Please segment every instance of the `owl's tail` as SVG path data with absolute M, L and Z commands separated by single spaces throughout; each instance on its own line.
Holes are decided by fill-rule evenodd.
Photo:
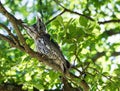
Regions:
M 66 59 L 66 66 L 68 69 L 72 66 L 71 65 Z
M 71 67 L 71 65 L 66 59 L 66 64 L 63 64 L 64 70 L 63 68 L 64 73 L 68 72 Z

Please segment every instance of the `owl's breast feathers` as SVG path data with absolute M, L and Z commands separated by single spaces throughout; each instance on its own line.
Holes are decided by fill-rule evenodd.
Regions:
M 45 33 L 43 34 L 42 34 L 38 37 L 37 38 L 35 41 L 36 45 L 36 47 L 37 51 L 46 55 L 47 55 L 51 60 L 52 58 L 56 65 L 57 64 L 59 67 L 60 65 L 60 69 L 61 68 L 63 72 L 65 72 L 70 68 L 70 64 L 64 57 L 57 43 L 55 42 L 53 42 L 55 41 L 51 39 L 49 34 Z

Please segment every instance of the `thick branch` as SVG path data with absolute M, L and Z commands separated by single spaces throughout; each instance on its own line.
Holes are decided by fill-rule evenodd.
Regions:
M 8 19 L 12 24 L 15 29 L 16 32 L 20 41 L 23 45 L 24 46 L 26 51 L 28 52 L 32 51 L 31 50 L 27 44 L 26 44 L 25 40 L 22 35 L 17 24 L 20 22 L 13 16 L 13 15 L 8 12 L 7 11 L 3 6 L 1 2 L 0 3 L 0 12 L 8 18 Z
M 53 61 L 54 60 L 51 60 L 45 55 L 37 53 L 37 52 L 32 51 L 28 53 L 30 54 L 29 55 L 34 58 L 38 58 L 36 59 L 41 60 L 39 61 L 51 67 L 55 70 L 61 73 L 62 73 L 62 70 L 58 67 L 60 66 L 55 65 Z M 89 88 L 86 82 L 84 81 L 79 82 L 80 77 L 79 79 L 77 76 L 76 76 L 70 73 L 65 73 L 67 74 L 62 74 L 69 78 L 73 80 L 74 82 L 79 84 L 79 86 L 84 87 L 82 88 L 87 89 L 84 91 L 88 91 Z M 15 43 L 13 42 L 14 41 L 5 36 L 1 34 L 0 33 L 0 38 L 7 41 L 10 45 L 19 49 L 23 51 L 25 51 L 23 47 L 21 46 L 15 45 Z M 77 78 L 78 80 L 76 80 Z M 78 82 L 77 82 L 77 81 L 78 81 Z
M 46 55 L 40 54 L 36 52 L 34 52 L 33 50 L 29 52 L 29 54 L 31 57 L 36 58 L 45 64 L 46 64 L 51 67 L 52 67 L 57 71 L 61 72 L 62 73 L 61 69 L 59 68 L 57 68 L 59 67 L 53 64 L 53 60 L 50 60 Z M 5 36 L 1 34 L 0 33 L 0 38 L 3 40 L 7 41 L 12 47 L 15 47 L 21 50 L 22 51 L 26 52 L 24 48 L 25 47 L 19 46 L 21 45 L 16 45 L 14 41 L 7 36 Z
M 55 65 L 53 61 L 54 60 L 51 60 L 45 55 L 37 53 L 37 52 L 32 51 L 28 53 L 30 54 L 29 55 L 34 58 L 38 58 L 36 59 L 41 60 L 39 61 L 51 67 L 55 70 L 61 73 L 62 73 L 62 70 L 58 67 L 60 66 Z M 68 73 L 62 75 L 64 75 L 69 78 L 73 80 L 71 81 L 73 81 L 78 84 L 80 84 L 78 85 L 82 87 L 86 90 L 84 91 L 88 91 L 89 87 L 85 81 L 80 81 L 82 82 L 78 81 L 81 79 L 76 76 L 68 72 Z M 9 44 L 10 42 L 10 45 L 19 49 L 23 51 L 25 51 L 23 47 L 21 46 L 15 45 L 15 43 L 7 37 L 1 34 L 0 33 L 0 38 L 7 41 Z

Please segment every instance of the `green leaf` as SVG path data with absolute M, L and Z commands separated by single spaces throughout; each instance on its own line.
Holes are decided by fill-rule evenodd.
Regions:
M 40 83 L 35 84 L 34 82 L 34 87 L 40 90 L 41 90 L 45 89 L 43 85 Z
M 86 27 L 88 23 L 88 19 L 82 16 L 80 16 L 79 21 L 80 25 Z
M 59 27 L 60 23 L 59 24 L 58 20 L 54 19 L 56 20 L 52 21 L 52 25 L 56 26 L 54 27 Z
M 63 25 L 63 20 L 62 16 L 58 16 L 57 19 L 61 25 L 62 23 Z
M 111 75 L 107 72 L 103 72 L 102 75 L 107 76 Z
M 62 26 L 63 24 L 63 18 L 60 16 L 58 16 L 53 22 L 52 20 L 52 24 L 56 26 L 57 28 Z

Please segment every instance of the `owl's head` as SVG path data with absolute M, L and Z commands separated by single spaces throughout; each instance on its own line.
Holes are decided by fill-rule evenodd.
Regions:
M 24 26 L 27 31 L 27 32 L 31 38 L 32 37 L 34 39 L 36 39 L 41 33 L 45 33 L 46 31 L 45 25 L 40 18 L 37 17 L 37 22 L 31 26 L 29 27 L 25 25 Z

